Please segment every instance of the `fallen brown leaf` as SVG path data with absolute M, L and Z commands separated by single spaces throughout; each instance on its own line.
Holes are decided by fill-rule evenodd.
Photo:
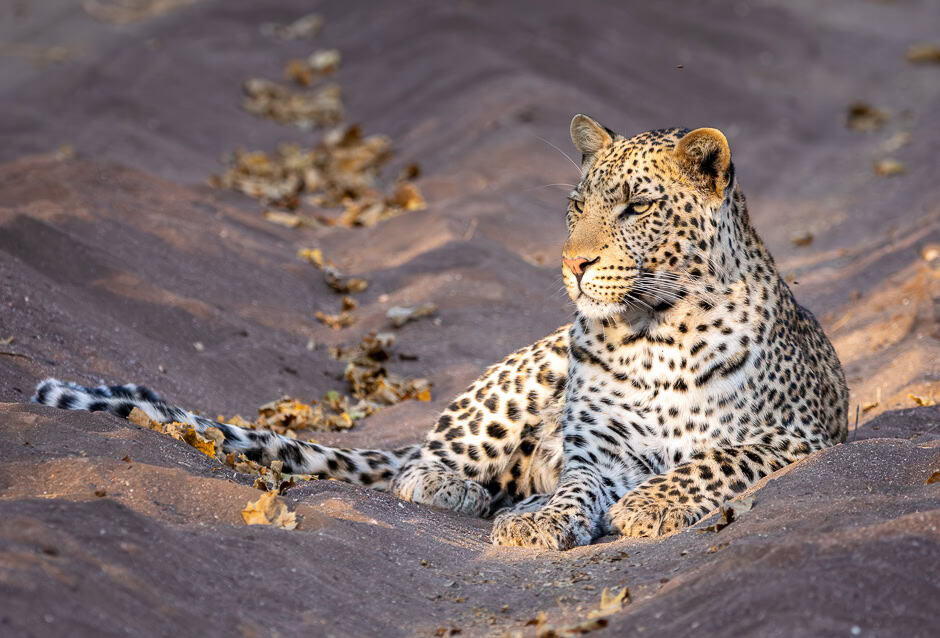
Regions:
M 330 84 L 311 92 L 297 92 L 286 86 L 260 78 L 252 78 L 245 82 L 243 88 L 246 97 L 242 105 L 245 110 L 255 115 L 271 119 L 281 123 L 297 125 L 302 128 L 323 127 L 337 124 L 345 117 L 340 88 L 337 84 Z
M 162 425 L 152 419 L 144 412 L 135 406 L 128 415 L 126 419 L 137 425 L 155 430 L 162 430 Z
M 248 503 L 241 513 L 246 525 L 271 525 L 284 529 L 295 529 L 297 525 L 295 513 L 289 511 L 286 502 L 275 491 L 263 493 L 256 501 Z
M 880 176 L 894 176 L 904 174 L 906 171 L 906 167 L 899 161 L 892 158 L 887 158 L 876 161 L 874 164 L 874 172 Z
M 291 213 L 285 213 L 280 211 L 268 210 L 262 213 L 263 216 L 267 221 L 290 228 L 297 228 L 303 225 L 304 221 L 299 215 Z
M 351 312 L 345 310 L 335 314 L 327 314 L 321 311 L 316 311 L 314 315 L 317 320 L 334 330 L 339 330 L 355 324 L 356 318 Z
M 182 439 L 188 444 L 209 457 L 215 458 L 216 452 L 215 441 L 206 438 L 201 435 L 193 428 L 189 427 L 184 433 Z
M 930 43 L 926 43 L 910 46 L 906 54 L 906 60 L 912 63 L 929 63 L 940 64 L 940 46 Z
M 849 105 L 846 118 L 846 126 L 851 129 L 869 131 L 880 128 L 889 118 L 889 114 L 866 103 L 859 101 Z
M 436 313 L 438 309 L 436 305 L 432 303 L 427 303 L 414 307 L 404 307 L 396 306 L 388 309 L 385 316 L 391 321 L 394 327 L 400 327 L 409 322 L 423 317 L 430 316 Z
M 936 401 L 931 397 L 923 397 L 910 393 L 906 396 L 919 406 L 925 407 L 932 406 L 936 405 Z
M 589 612 L 588 618 L 595 618 L 612 614 L 621 610 L 624 604 L 630 602 L 630 595 L 629 590 L 625 585 L 617 594 L 612 594 L 606 586 L 602 592 L 600 604 L 598 608 Z
M 814 236 L 811 232 L 807 231 L 802 231 L 804 232 L 797 233 L 791 236 L 791 242 L 796 246 L 804 247 L 809 245 L 813 242 Z
M 740 515 L 751 510 L 754 502 L 753 497 L 745 497 L 747 498 L 738 499 L 731 501 L 721 506 L 719 519 L 715 523 L 699 529 L 699 533 L 710 532 L 719 532 L 740 517 Z

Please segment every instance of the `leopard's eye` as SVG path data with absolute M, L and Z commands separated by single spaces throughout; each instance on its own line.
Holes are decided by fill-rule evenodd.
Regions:
M 581 214 L 583 211 L 583 196 L 576 190 L 574 190 L 569 193 L 568 198 L 571 203 L 571 205 L 578 214 Z
M 619 219 L 625 219 L 629 217 L 642 214 L 648 212 L 651 208 L 654 202 L 637 202 L 628 204 L 620 214 Z

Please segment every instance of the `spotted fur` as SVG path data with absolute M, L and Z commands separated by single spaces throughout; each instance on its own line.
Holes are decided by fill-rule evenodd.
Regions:
M 581 181 L 570 195 L 567 241 L 562 256 L 565 285 L 577 308 L 575 321 L 494 365 L 450 403 L 422 444 L 393 451 L 335 449 L 215 423 L 166 404 L 158 395 L 136 385 L 88 388 L 46 379 L 38 388 L 34 401 L 63 408 L 105 410 L 124 416 L 136 405 L 158 421 L 184 421 L 198 428 L 219 427 L 226 436 L 225 451 L 237 450 L 260 462 L 283 461 L 288 472 L 320 474 L 391 492 L 404 499 L 475 516 L 495 515 L 492 537 L 496 544 L 567 549 L 613 531 L 630 537 L 659 537 L 680 531 L 772 471 L 846 438 L 847 392 L 838 358 L 813 315 L 798 305 L 750 223 L 743 195 L 737 185 L 727 139 L 716 129 L 664 129 L 625 139 L 581 114 L 572 120 L 571 137 L 583 157 Z

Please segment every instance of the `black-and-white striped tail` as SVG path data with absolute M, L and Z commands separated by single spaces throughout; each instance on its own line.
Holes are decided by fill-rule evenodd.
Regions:
M 208 419 L 168 404 L 160 395 L 145 387 L 134 384 L 89 387 L 50 378 L 39 383 L 31 400 L 36 403 L 72 410 L 104 411 L 126 418 L 135 407 L 147 414 L 153 420 L 162 423 L 180 422 L 190 425 L 202 434 L 209 427 L 218 428 L 224 435 L 223 451 L 241 453 L 251 460 L 266 465 L 275 460 L 283 461 L 283 471 L 287 473 L 319 475 L 365 486 L 383 491 L 387 490 L 404 462 L 418 454 L 420 446 L 416 445 L 392 450 L 377 450 L 334 448 L 288 438 L 269 431 L 250 430 Z

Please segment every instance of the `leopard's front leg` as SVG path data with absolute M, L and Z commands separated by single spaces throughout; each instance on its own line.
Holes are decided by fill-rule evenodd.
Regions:
M 498 515 L 495 520 L 491 537 L 495 544 L 512 546 L 535 547 L 564 550 L 577 546 L 589 544 L 599 533 L 603 514 L 613 499 L 605 495 L 600 478 L 594 470 L 583 467 L 564 469 L 557 488 L 545 506 L 539 510 L 522 512 L 511 511 Z
M 545 506 L 536 511 L 511 511 L 496 516 L 491 537 L 494 544 L 511 546 L 540 547 L 561 550 L 588 544 L 604 531 L 604 514 L 627 488 L 635 473 L 628 468 L 621 453 L 625 438 L 611 435 L 609 427 L 600 421 L 611 415 L 590 409 L 588 399 L 578 391 L 582 384 L 577 377 L 576 382 L 568 391 L 562 421 L 563 451 L 563 465 L 557 486 Z
M 696 454 L 687 462 L 679 465 L 667 473 L 649 479 L 622 497 L 609 511 L 607 517 L 608 531 L 625 536 L 655 538 L 674 534 L 694 524 L 713 509 L 748 488 L 761 478 L 807 454 L 809 450 L 807 444 L 790 446 L 791 452 L 783 452 L 770 445 L 750 445 L 714 449 Z

